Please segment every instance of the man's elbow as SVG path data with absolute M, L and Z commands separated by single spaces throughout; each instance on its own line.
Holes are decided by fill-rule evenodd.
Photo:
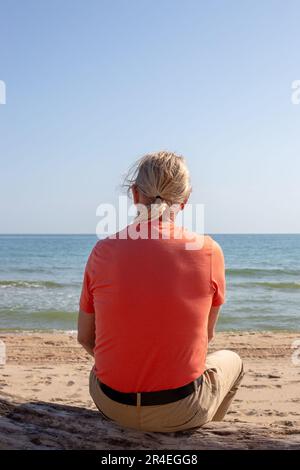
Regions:
M 83 335 L 79 333 L 78 332 L 77 339 L 78 343 L 82 346 L 86 346 L 90 345 L 91 342 L 88 338 Z

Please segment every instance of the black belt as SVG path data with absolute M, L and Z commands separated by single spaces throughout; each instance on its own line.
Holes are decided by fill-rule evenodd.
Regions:
M 159 391 L 148 392 L 134 393 L 126 393 L 115 390 L 103 383 L 98 380 L 99 385 L 104 394 L 113 400 L 123 404 L 132 405 L 138 405 L 138 397 L 140 394 L 140 405 L 144 406 L 151 405 L 160 405 L 169 403 L 177 401 L 184 398 L 192 393 L 197 390 L 197 389 L 202 382 L 203 378 L 202 375 L 196 379 L 188 384 L 178 388 Z

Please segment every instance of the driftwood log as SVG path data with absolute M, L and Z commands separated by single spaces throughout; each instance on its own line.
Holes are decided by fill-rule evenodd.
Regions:
M 9 397 L 1 394 L 0 399 L 0 432 L 1 438 L 0 449 L 107 449 L 111 450 L 124 449 L 143 449 L 148 450 L 173 449 L 300 449 L 300 429 L 292 428 L 283 430 L 264 427 L 247 423 L 227 421 L 219 423 L 211 423 L 197 430 L 172 433 L 156 433 L 142 432 L 122 428 L 116 424 L 102 419 L 99 412 L 78 407 L 42 402 L 17 402 Z

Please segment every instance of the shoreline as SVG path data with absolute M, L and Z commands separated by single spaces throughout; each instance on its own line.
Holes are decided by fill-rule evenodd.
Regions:
M 77 329 L 57 329 L 53 328 L 41 329 L 32 329 L 10 328 L 0 328 L 0 335 L 13 334 L 73 334 L 77 334 Z M 274 329 L 265 329 L 261 330 L 253 329 L 236 329 L 220 330 L 216 332 L 217 335 L 224 334 L 252 334 L 250 335 L 259 334 L 264 334 L 268 333 L 273 334 L 300 334 L 300 329 L 291 329 L 278 328 Z
M 174 436 L 152 433 L 145 434 L 120 428 L 116 425 L 102 420 L 89 395 L 88 388 L 88 376 L 94 360 L 77 344 L 76 331 L 4 333 L 0 330 L 0 339 L 6 343 L 7 359 L 6 365 L 0 367 L 0 444 L 11 449 L 73 449 L 78 448 L 117 449 L 134 448 L 152 448 L 156 449 L 181 448 L 209 449 L 216 448 L 300 448 L 300 365 L 292 364 L 293 342 L 300 339 L 298 332 L 218 332 L 208 352 L 223 349 L 235 350 L 243 359 L 246 374 L 233 403 L 224 421 L 220 423 L 211 423 L 193 433 Z M 64 439 L 59 435 L 63 427 Z

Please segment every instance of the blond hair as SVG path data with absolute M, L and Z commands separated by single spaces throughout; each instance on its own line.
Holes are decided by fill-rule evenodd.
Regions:
M 187 200 L 191 190 L 189 172 L 184 157 L 175 153 L 166 151 L 162 151 L 154 153 L 146 154 L 136 162 L 129 170 L 122 186 L 127 188 L 128 195 L 130 195 L 130 190 L 134 184 L 140 192 L 145 196 L 148 201 L 144 209 L 139 207 L 136 222 L 157 219 L 172 207 L 172 211 L 176 212 L 175 206 L 179 206 Z

